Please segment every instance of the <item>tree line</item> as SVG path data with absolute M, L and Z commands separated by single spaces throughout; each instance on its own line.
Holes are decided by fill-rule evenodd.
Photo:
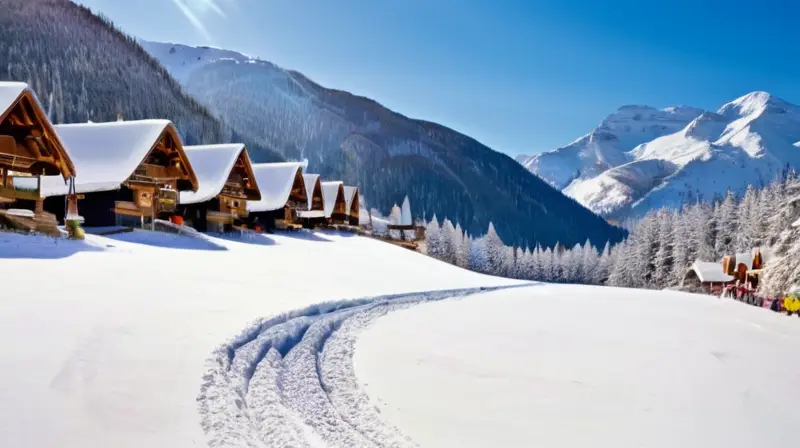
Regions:
M 691 264 L 697 260 L 718 262 L 725 256 L 751 252 L 755 247 L 770 255 L 769 266 L 759 287 L 763 294 L 778 295 L 787 292 L 800 274 L 800 180 L 793 172 L 784 175 L 759 190 L 751 185 L 740 199 L 730 190 L 725 196 L 712 201 L 687 204 L 676 210 L 664 208 L 652 210 L 634 223 L 629 223 L 629 238 L 613 246 L 607 243 L 601 250 L 588 242 L 568 248 L 558 244 L 551 248 L 537 246 L 533 249 L 507 246 L 497 235 L 491 222 L 486 235 L 474 238 L 445 218 L 441 226 L 435 216 L 426 226 L 427 253 L 436 258 L 479 272 L 513 278 L 562 283 L 602 284 L 612 286 L 652 289 L 679 288 Z

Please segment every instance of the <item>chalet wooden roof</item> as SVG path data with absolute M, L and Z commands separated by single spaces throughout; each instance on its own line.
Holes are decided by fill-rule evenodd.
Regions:
M 199 188 L 198 180 L 190 162 L 184 151 L 180 137 L 174 125 L 169 120 L 137 120 L 100 123 L 89 123 L 56 125 L 55 130 L 66 146 L 80 174 L 75 177 L 76 193 L 85 193 L 118 189 L 133 173 L 165 136 L 170 136 L 175 145 L 181 159 L 181 163 L 195 191 Z M 42 196 L 56 196 L 68 194 L 68 187 L 61 182 L 54 181 L 53 176 L 44 176 L 42 180 Z
M 336 209 L 347 211 L 346 210 L 346 202 L 343 183 L 340 181 L 329 181 L 325 182 L 322 182 L 322 188 L 323 192 L 325 217 L 330 218 Z
M 252 166 L 261 195 L 261 201 L 247 201 L 247 210 L 251 212 L 266 212 L 280 209 L 286 206 L 290 200 L 293 190 L 302 189 L 304 196 L 306 189 L 302 174 L 302 163 L 296 162 L 284 162 L 282 163 L 271 163 L 253 164 Z
M 227 144 L 186 146 L 184 150 L 198 179 L 199 187 L 196 192 L 186 191 L 180 192 L 179 203 L 186 204 L 202 203 L 214 198 L 221 193 L 232 171 L 239 161 L 244 165 L 251 188 L 244 191 L 248 194 L 248 200 L 260 201 L 261 197 L 257 184 L 250 159 L 243 143 Z
M 63 180 L 76 174 L 75 166 L 66 147 L 60 139 L 33 91 L 25 83 L 17 82 L 0 82 L 0 124 L 9 119 L 14 119 L 21 126 L 33 126 L 38 124 L 41 129 L 41 135 L 32 135 L 37 144 L 36 162 L 45 162 L 54 166 L 58 169 Z M 26 167 L 12 167 L 13 169 L 24 172 Z

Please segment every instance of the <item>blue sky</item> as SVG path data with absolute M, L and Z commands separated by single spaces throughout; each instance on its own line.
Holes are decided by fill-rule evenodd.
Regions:
M 144 39 L 213 46 L 237 50 L 301 72 L 325 86 L 367 96 L 407 116 L 439 122 L 471 136 L 497 150 L 513 155 L 554 149 L 588 132 L 608 114 L 623 104 L 644 104 L 663 107 L 680 103 L 711 109 L 753 90 L 765 90 L 794 103 L 800 103 L 800 36 L 795 30 L 800 8 L 793 0 L 739 1 L 708 0 L 655 2 L 646 1 L 506 0 L 227 0 L 81 0 L 83 4 L 110 17 L 124 31 Z

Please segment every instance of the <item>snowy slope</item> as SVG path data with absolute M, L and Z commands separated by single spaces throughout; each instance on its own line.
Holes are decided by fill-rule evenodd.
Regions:
M 592 210 L 604 216 L 618 218 L 631 215 L 641 215 L 653 207 L 677 207 L 686 202 L 699 198 L 710 199 L 724 194 L 727 188 L 741 194 L 750 183 L 757 186 L 766 184 L 788 167 L 800 168 L 800 152 L 796 144 L 800 139 L 800 108 L 765 92 L 753 92 L 723 106 L 716 112 L 703 112 L 676 131 L 642 142 L 622 154 L 624 162 L 614 166 L 598 165 L 596 170 L 585 169 L 562 188 L 564 192 Z M 546 177 L 556 171 L 543 169 L 532 160 L 527 165 L 535 172 Z M 567 154 L 563 149 L 541 155 L 538 160 L 546 160 L 549 154 Z M 560 170 L 573 169 L 574 165 L 565 162 Z M 583 162 L 593 159 L 584 155 L 579 159 Z M 618 127 L 623 127 L 617 119 Z
M 730 300 L 676 293 L 592 287 L 539 285 L 420 305 L 379 318 L 355 340 L 355 374 L 383 418 L 393 423 L 396 429 L 423 447 L 590 447 L 665 447 L 709 448 L 792 447 L 796 445 L 796 412 L 800 391 L 795 385 L 800 367 L 800 321 Z
M 204 446 L 206 441 L 198 401 L 208 368 L 206 362 L 216 348 L 255 320 L 324 301 L 398 293 L 505 284 L 514 282 L 471 273 L 389 244 L 347 234 L 298 233 L 293 235 L 257 236 L 243 240 L 137 232 L 111 237 L 88 236 L 84 243 L 0 233 L 0 269 L 3 273 L 0 321 L 0 378 L 7 387 L 0 388 L 0 446 L 162 447 Z

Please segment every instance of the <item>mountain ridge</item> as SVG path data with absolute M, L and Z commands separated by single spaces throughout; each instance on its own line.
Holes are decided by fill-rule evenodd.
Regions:
M 676 208 L 689 201 L 723 196 L 728 189 L 742 195 L 748 184 L 764 185 L 790 168 L 800 168 L 800 152 L 797 144 L 800 140 L 800 108 L 768 92 L 754 90 L 723 105 L 714 113 L 689 106 L 673 106 L 658 110 L 678 118 L 668 123 L 652 118 L 648 121 L 664 125 L 649 127 L 650 133 L 636 132 L 636 121 L 628 111 L 631 106 L 623 106 L 605 119 L 590 133 L 578 140 L 578 152 L 569 145 L 523 159 L 524 166 L 601 216 L 612 219 L 641 216 L 651 208 L 663 207 Z M 609 159 L 591 158 L 593 147 L 584 140 L 598 132 L 611 132 L 604 149 L 617 157 L 614 161 L 594 171 L 579 159 L 604 162 Z M 626 139 L 629 143 L 643 136 L 649 138 L 633 146 L 615 143 Z M 636 112 L 657 110 L 646 106 L 635 106 Z M 552 168 L 554 158 L 563 163 L 556 169 Z M 572 175 L 565 179 L 564 172 Z
M 571 246 L 589 239 L 599 246 L 620 239 L 624 233 L 531 174 L 508 156 L 494 151 L 472 138 L 440 124 L 406 117 L 381 105 L 378 101 L 341 90 L 325 88 L 297 71 L 284 69 L 270 62 L 241 56 L 230 57 L 220 50 L 146 41 L 141 41 L 144 48 L 181 81 L 183 88 L 239 133 L 276 150 L 289 159 L 308 159 L 310 169 L 328 178 L 337 178 L 360 185 L 369 206 L 386 212 L 408 194 L 416 216 L 448 218 L 475 235 L 484 234 L 491 220 L 502 239 L 510 244 L 552 246 L 557 242 Z

